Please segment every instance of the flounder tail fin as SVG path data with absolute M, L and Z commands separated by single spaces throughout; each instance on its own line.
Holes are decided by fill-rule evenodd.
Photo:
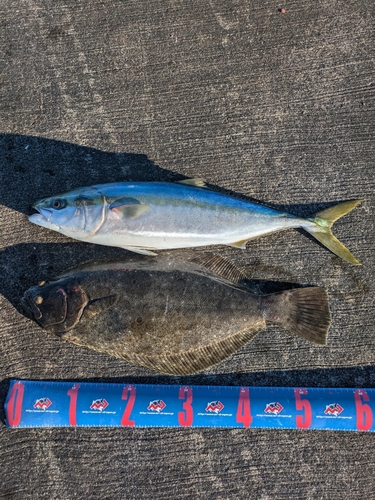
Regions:
M 364 200 L 355 200 L 347 201 L 339 204 L 317 213 L 313 219 L 307 219 L 311 222 L 314 222 L 314 225 L 307 225 L 303 227 L 321 243 L 334 253 L 343 259 L 355 265 L 360 265 L 360 263 L 354 256 L 332 233 L 331 228 L 334 222 L 354 209 L 354 208 Z
M 279 325 L 290 332 L 317 345 L 326 345 L 328 331 L 331 320 L 327 296 L 325 289 L 316 287 L 294 289 L 261 297 L 263 316 L 265 320 Z

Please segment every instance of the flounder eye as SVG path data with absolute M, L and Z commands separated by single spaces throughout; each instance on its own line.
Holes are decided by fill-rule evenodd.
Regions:
M 52 202 L 52 207 L 55 209 L 61 209 L 65 207 L 66 206 L 66 202 L 65 201 L 60 199 L 57 199 Z
M 34 301 L 36 305 L 38 305 L 42 304 L 43 300 L 43 297 L 41 296 L 37 296 Z

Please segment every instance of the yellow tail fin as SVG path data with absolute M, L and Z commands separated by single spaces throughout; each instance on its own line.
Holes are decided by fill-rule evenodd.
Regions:
M 354 256 L 332 233 L 331 228 L 334 222 L 354 209 L 359 204 L 364 200 L 357 199 L 355 200 L 347 201 L 339 204 L 317 213 L 314 218 L 308 220 L 315 222 L 315 226 L 305 227 L 305 229 L 321 243 L 338 256 L 351 263 L 356 265 L 360 265 L 360 263 Z

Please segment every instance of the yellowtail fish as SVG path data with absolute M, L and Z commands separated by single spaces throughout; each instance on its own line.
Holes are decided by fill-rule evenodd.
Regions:
M 326 290 L 317 287 L 299 288 L 268 295 L 254 295 L 248 287 L 245 274 L 224 258 L 210 254 L 202 254 L 187 258 L 179 258 L 175 252 L 167 252 L 153 259 L 134 255 L 122 261 L 88 263 L 66 272 L 51 282 L 43 282 L 25 292 L 22 303 L 27 316 L 35 320 L 41 327 L 69 342 L 111 355 L 135 364 L 168 374 L 177 375 L 191 374 L 206 369 L 230 356 L 247 343 L 268 324 L 275 324 L 304 339 L 319 345 L 325 345 L 330 321 Z
M 309 218 L 303 218 L 206 189 L 202 180 L 194 179 L 177 183 L 153 182 L 122 182 L 84 187 L 62 194 L 37 201 L 34 206 L 39 213 L 28 217 L 31 222 L 56 231 L 75 239 L 96 244 L 119 247 L 139 253 L 154 255 L 153 250 L 183 248 L 222 244 L 241 248 L 245 248 L 247 240 L 263 235 L 290 228 L 303 228 L 334 253 L 352 264 L 360 264 L 350 252 L 331 232 L 331 227 L 335 221 L 352 210 L 361 200 L 347 201 L 322 211 Z

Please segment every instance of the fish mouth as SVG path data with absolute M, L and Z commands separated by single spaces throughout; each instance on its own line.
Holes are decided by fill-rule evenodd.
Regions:
M 60 227 L 52 222 L 51 221 L 51 220 L 53 213 L 51 210 L 39 208 L 35 206 L 32 208 L 34 208 L 39 212 L 33 214 L 28 217 L 29 221 L 37 225 L 50 229 L 57 231 L 59 231 Z
M 36 206 L 38 205 L 33 205 L 33 208 L 44 218 L 46 222 L 50 222 L 50 220 L 53 214 L 52 210 L 50 210 L 43 208 Z M 39 215 L 37 214 L 32 214 L 35 215 Z
M 42 314 L 40 310 L 32 299 L 33 298 L 26 295 L 21 299 L 21 305 L 25 314 L 28 318 L 36 320 L 36 321 L 42 318 Z

